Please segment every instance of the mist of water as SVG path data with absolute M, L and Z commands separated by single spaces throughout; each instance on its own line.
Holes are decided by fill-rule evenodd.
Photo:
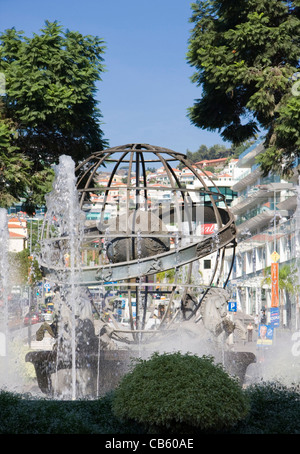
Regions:
M 75 165 L 71 157 L 63 155 L 55 169 L 56 174 L 52 191 L 46 198 L 47 211 L 45 221 L 47 228 L 46 240 L 42 241 L 41 259 L 43 266 L 48 265 L 51 270 L 54 264 L 59 265 L 56 275 L 50 277 L 58 287 L 58 296 L 55 304 L 59 319 L 57 360 L 71 358 L 72 363 L 71 372 L 71 395 L 72 399 L 76 398 L 77 389 L 79 385 L 77 377 L 78 373 L 76 369 L 76 327 L 80 318 L 87 318 L 92 319 L 91 309 L 79 285 L 81 268 L 81 245 L 84 229 L 84 215 L 81 211 L 78 199 L 78 193 L 76 188 Z

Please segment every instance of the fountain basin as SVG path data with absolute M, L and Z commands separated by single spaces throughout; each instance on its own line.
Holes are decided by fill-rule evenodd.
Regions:
M 131 350 L 104 350 L 98 355 L 93 353 L 78 357 L 76 367 L 80 370 L 84 370 L 89 372 L 89 397 L 95 397 L 98 395 L 102 395 L 116 388 L 124 374 L 129 371 L 129 367 L 132 359 L 139 354 Z M 60 370 L 72 369 L 72 365 L 70 360 L 57 360 L 57 355 L 55 351 L 35 351 L 27 353 L 25 361 L 34 364 L 38 385 L 41 391 L 48 395 L 54 395 L 54 389 L 51 376 Z M 247 368 L 250 364 L 256 362 L 256 358 L 253 352 L 238 352 L 228 351 L 224 353 L 224 367 L 230 375 L 234 375 L 238 378 L 240 385 L 243 385 Z
M 77 357 L 76 362 L 76 369 L 80 371 L 84 371 L 88 373 L 89 388 L 88 397 L 95 397 L 98 395 L 103 395 L 109 391 L 115 389 L 123 375 L 129 370 L 131 360 L 134 356 L 134 352 L 126 350 L 102 350 L 99 356 L 97 353 L 89 353 Z M 57 359 L 57 355 L 56 351 L 35 351 L 27 353 L 25 360 L 26 362 L 30 362 L 34 365 L 38 386 L 43 393 L 52 396 L 55 392 L 52 375 L 61 370 L 67 370 L 71 371 L 72 367 L 72 363 L 70 359 Z
M 256 362 L 256 355 L 252 352 L 240 352 L 226 351 L 224 359 L 224 367 L 230 375 L 236 376 L 239 380 L 240 385 L 243 385 L 245 380 L 246 371 L 249 365 Z

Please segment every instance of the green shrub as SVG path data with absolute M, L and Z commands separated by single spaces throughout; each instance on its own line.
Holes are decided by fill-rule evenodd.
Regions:
M 255 434 L 300 434 L 300 390 L 296 388 L 289 388 L 276 382 L 272 383 L 263 383 L 252 385 L 245 390 L 250 402 L 250 410 L 245 420 L 238 425 L 236 433 Z
M 247 415 L 249 408 L 249 404 L 245 394 L 236 380 L 230 377 L 225 371 L 221 365 L 214 364 L 212 357 L 177 353 L 154 354 L 147 360 L 137 360 L 132 370 L 123 377 L 118 387 L 114 392 L 113 411 L 118 418 L 125 420 L 133 420 L 146 426 L 148 430 L 158 432 L 162 431 L 186 433 L 224 429 L 232 426 Z
M 93 400 L 63 401 L 40 398 L 33 398 L 29 395 L 22 395 L 4 391 L 0 389 L 0 434 L 105 434 L 132 433 L 139 434 L 144 433 L 144 428 L 135 423 L 122 423 L 112 414 L 111 407 L 112 396 L 108 394 L 101 398 Z

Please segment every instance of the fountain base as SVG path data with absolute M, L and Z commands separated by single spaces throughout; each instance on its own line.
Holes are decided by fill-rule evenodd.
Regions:
M 128 371 L 131 361 L 136 352 L 125 350 L 103 350 L 99 355 L 94 353 L 85 355 L 78 358 L 76 364 L 76 369 L 80 377 L 84 375 L 86 392 L 84 396 L 78 397 L 94 397 L 105 394 L 111 390 L 115 389 L 123 375 Z M 43 394 L 52 395 L 64 393 L 61 389 L 57 390 L 54 381 L 55 374 L 65 371 L 71 374 L 72 365 L 70 360 L 58 360 L 57 355 L 55 351 L 36 351 L 27 353 L 24 361 L 31 362 L 34 366 L 38 385 Z
M 86 392 L 85 396 L 78 397 L 95 397 L 100 396 L 116 388 L 124 374 L 129 371 L 129 367 L 132 359 L 138 355 L 138 353 L 130 350 L 102 350 L 100 355 L 94 354 L 88 354 L 78 358 L 76 366 L 81 375 L 85 375 Z M 70 361 L 57 361 L 57 356 L 55 351 L 37 351 L 29 352 L 26 356 L 25 361 L 34 364 L 38 385 L 41 391 L 48 395 L 52 395 L 57 394 L 52 377 L 59 371 L 71 371 L 72 366 Z M 253 352 L 238 352 L 228 351 L 224 353 L 224 367 L 229 374 L 237 377 L 241 386 L 243 385 L 247 368 L 251 364 L 256 362 L 256 358 Z
M 250 352 L 242 352 L 226 351 L 224 357 L 224 367 L 229 374 L 237 377 L 241 386 L 244 384 L 245 380 L 246 371 L 249 365 L 256 362 L 256 357 L 254 353 Z

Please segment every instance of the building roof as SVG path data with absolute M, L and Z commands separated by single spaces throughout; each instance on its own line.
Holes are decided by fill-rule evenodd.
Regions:
M 17 223 L 10 223 L 9 221 L 8 226 L 8 228 L 11 229 L 23 229 L 23 231 L 26 227 L 26 225 L 24 225 Z
M 228 178 L 228 177 L 232 178 L 232 175 L 227 173 L 222 173 L 224 174 L 220 174 L 219 173 L 218 178 L 224 178 L 224 177 Z
M 221 158 L 209 160 L 204 160 L 197 162 L 196 161 L 196 165 L 200 165 L 201 166 L 205 165 L 209 165 L 225 163 L 228 159 L 228 157 L 224 158 Z
M 26 234 L 22 234 L 9 231 L 9 238 L 12 239 L 23 239 L 27 238 L 27 235 Z
M 12 217 L 8 219 L 8 223 L 19 223 L 17 224 L 25 223 L 27 222 L 25 218 L 21 217 L 17 217 L 15 216 L 13 217 Z

